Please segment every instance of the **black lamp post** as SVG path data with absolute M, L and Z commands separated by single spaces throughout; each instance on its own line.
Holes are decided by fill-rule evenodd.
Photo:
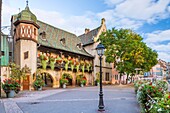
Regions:
M 99 100 L 98 111 L 105 111 L 104 106 L 103 97 L 102 84 L 102 66 L 101 68 L 102 64 L 102 55 L 103 57 L 105 47 L 100 43 L 99 43 L 96 48 L 97 52 L 98 56 L 99 54 L 100 62 L 100 87 Z

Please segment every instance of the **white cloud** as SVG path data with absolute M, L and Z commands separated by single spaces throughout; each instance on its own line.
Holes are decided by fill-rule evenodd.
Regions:
M 105 4 L 109 5 L 107 6 L 113 6 L 121 3 L 126 0 L 104 0 Z
M 120 3 L 122 4 L 118 4 L 114 10 L 116 14 L 118 14 L 124 17 L 133 19 L 142 20 L 149 22 L 153 22 L 157 20 L 158 19 L 166 18 L 167 17 L 169 13 L 166 10 L 168 6 L 168 5 L 170 2 L 169 0 L 160 0 L 156 2 L 154 2 L 150 0 L 125 0 L 127 1 Z
M 155 31 L 151 33 L 145 34 L 146 39 L 143 41 L 147 43 L 146 44 L 154 50 L 155 50 L 159 53 L 158 54 L 159 59 L 164 59 L 162 60 L 168 61 L 170 62 L 170 28 L 169 30 L 159 31 Z M 168 41 L 169 43 L 163 43 L 163 42 L 167 41 L 166 42 Z
M 162 31 L 156 31 L 151 33 L 147 33 L 146 35 L 147 39 L 146 37 L 145 42 L 150 43 L 157 43 L 165 41 L 170 41 L 170 29 Z
M 67 16 L 61 14 L 61 13 L 53 11 L 45 11 L 37 9 L 36 9 L 32 12 L 36 12 L 33 14 L 36 14 L 37 18 L 42 21 L 54 26 L 58 28 L 63 29 L 69 32 L 75 33 L 75 34 L 79 35 L 84 33 L 84 29 L 87 27 L 92 28 L 98 27 L 100 24 L 98 22 L 97 18 L 94 13 L 90 12 L 88 12 L 85 14 L 81 16 L 75 16 L 73 15 L 69 17 L 65 17 Z
M 158 52 L 158 58 L 163 60 L 167 62 L 170 62 L 170 53 L 162 52 Z

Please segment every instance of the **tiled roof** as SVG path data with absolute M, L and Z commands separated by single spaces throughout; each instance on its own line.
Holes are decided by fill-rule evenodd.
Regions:
M 52 47 L 58 49 L 74 53 L 87 56 L 91 57 L 93 56 L 89 54 L 83 49 L 79 49 L 77 46 L 77 44 L 80 44 L 81 42 L 80 38 L 79 38 L 74 34 L 68 32 L 55 27 L 45 23 L 38 20 L 37 23 L 40 27 L 38 33 L 39 31 L 39 34 L 43 32 L 45 32 L 46 36 L 46 40 L 43 40 L 41 35 L 38 35 L 38 43 L 44 46 Z M 65 45 L 62 44 L 60 40 L 62 39 L 65 38 Z
M 93 43 L 94 43 L 94 37 L 96 37 L 101 27 L 100 25 L 99 27 L 90 31 L 86 34 L 81 34 L 83 35 L 78 36 L 81 40 L 83 44 L 83 45 L 87 45 Z

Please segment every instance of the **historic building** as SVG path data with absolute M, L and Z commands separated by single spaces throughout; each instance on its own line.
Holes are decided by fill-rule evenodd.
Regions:
M 26 67 L 32 70 L 27 75 L 26 79 L 22 81 L 23 83 L 22 90 L 33 90 L 32 84 L 36 77 L 37 70 L 41 71 L 41 76 L 44 80 L 46 86 L 55 88 L 60 86 L 60 78 L 65 74 L 69 75 L 67 79 L 69 79 L 69 85 L 76 86 L 77 84 L 77 76 L 83 76 L 87 81 L 86 85 L 93 85 L 99 74 L 99 58 L 95 49 L 98 43 L 99 43 L 98 39 L 101 33 L 106 31 L 105 19 L 103 18 L 101 21 L 101 25 L 97 28 L 93 30 L 86 29 L 84 34 L 77 36 L 74 34 L 55 27 L 41 21 L 37 19 L 37 17 L 29 10 L 28 3 L 24 10 L 17 14 L 12 15 L 11 22 L 11 34 L 13 41 L 9 43 L 7 36 L 4 35 L 1 42 L 1 50 L 4 55 L 1 61 L 1 64 L 5 64 L 1 69 L 2 80 L 3 79 L 9 76 L 9 68 L 7 68 L 10 59 L 20 66 L 21 68 Z M 112 64 L 105 63 L 105 59 L 103 56 L 102 64 L 103 82 L 107 83 L 111 83 L 112 79 Z
M 101 21 L 101 25 L 97 28 L 93 30 L 85 29 L 85 33 L 79 36 L 77 36 L 74 34 L 58 28 L 43 22 L 37 19 L 36 15 L 31 12 L 27 4 L 24 10 L 17 14 L 12 15 L 11 22 L 11 31 L 12 41 L 8 42 L 7 38 L 2 38 L 3 42 L 1 51 L 4 51 L 4 55 L 1 61 L 1 64 L 6 64 L 2 68 L 1 74 L 3 79 L 9 76 L 9 70 L 6 66 L 8 65 L 10 59 L 20 66 L 21 68 L 28 67 L 31 71 L 28 73 L 26 78 L 21 82 L 23 83 L 22 90 L 33 90 L 32 84 L 35 79 L 37 75 L 37 70 L 41 73 L 41 77 L 44 79 L 46 87 L 51 87 L 55 88 L 60 87 L 60 78 L 65 74 L 70 75 L 66 78 L 70 80 L 68 85 L 75 86 L 77 85 L 77 76 L 83 76 L 87 81 L 86 85 L 94 85 L 94 81 L 98 78 L 99 72 L 99 58 L 95 49 L 99 42 L 98 40 L 101 33 L 106 31 L 105 19 L 103 18 Z M 103 82 L 108 83 L 112 83 L 112 64 L 105 63 L 105 59 L 103 56 L 102 64 Z
M 95 49 L 99 43 L 98 39 L 102 32 L 105 32 L 107 30 L 105 22 L 105 21 L 104 17 L 101 21 L 101 25 L 95 29 L 91 30 L 86 28 L 85 31 L 86 32 L 78 37 L 82 40 L 83 46 L 87 52 L 91 54 L 93 57 L 94 55 L 94 63 L 93 67 L 95 76 L 96 78 L 98 74 L 99 76 L 100 65 L 99 58 L 97 54 L 97 51 Z M 102 67 L 103 79 L 102 77 L 103 82 L 107 84 L 108 83 L 110 83 L 111 85 L 112 79 L 112 63 L 110 64 L 105 62 L 105 57 L 103 57 L 102 62 Z

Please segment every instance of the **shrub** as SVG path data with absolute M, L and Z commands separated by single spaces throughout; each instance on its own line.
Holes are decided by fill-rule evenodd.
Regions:
M 61 85 L 66 84 L 68 83 L 68 79 L 64 78 L 62 79 L 60 79 L 60 83 Z
M 156 113 L 158 112 L 153 112 L 156 109 L 154 108 L 158 108 L 158 106 L 158 104 L 154 104 L 156 103 L 157 100 L 157 102 L 163 99 L 163 101 L 164 96 L 167 90 L 167 83 L 163 81 L 156 81 L 152 83 L 153 82 L 140 81 L 136 81 L 134 87 L 135 85 L 135 90 L 137 90 L 137 98 L 140 104 L 141 108 L 142 111 L 140 112 L 144 113 L 148 112 L 152 113 Z M 160 107 L 162 105 L 162 103 L 161 101 L 160 103 L 161 105 L 159 105 Z M 153 108 L 153 105 L 157 107 Z M 152 100 L 155 99 L 156 99 L 156 101 Z M 159 110 L 164 108 L 161 108 L 159 107 L 160 109 Z M 151 111 L 152 109 L 152 112 Z
M 39 88 L 45 85 L 45 83 L 43 79 L 39 76 L 37 76 L 37 77 L 33 84 L 35 88 Z
M 163 98 L 155 98 L 156 102 L 156 103 L 153 104 L 150 111 L 152 113 L 170 113 L 170 94 L 165 94 Z
M 81 84 L 85 85 L 87 80 L 85 78 L 81 78 L 83 79 L 80 79 L 80 84 Z
M 20 86 L 19 81 L 11 79 L 5 79 L 4 81 L 3 79 L 2 87 L 5 93 L 7 93 L 11 90 L 15 90 L 15 91 L 17 94 L 19 89 L 20 91 Z

